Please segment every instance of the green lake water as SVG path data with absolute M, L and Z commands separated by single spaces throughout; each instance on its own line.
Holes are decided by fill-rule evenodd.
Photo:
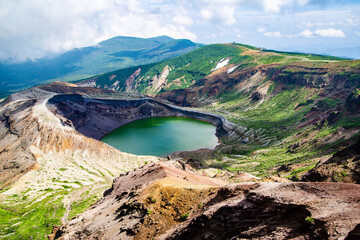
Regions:
M 194 150 L 202 148 L 214 148 L 219 141 L 215 135 L 216 127 L 208 123 L 190 118 L 180 117 L 158 117 L 139 120 L 130 123 L 120 127 L 102 138 L 101 140 L 106 143 L 124 152 L 140 155 L 164 156 L 177 151 L 185 151 Z

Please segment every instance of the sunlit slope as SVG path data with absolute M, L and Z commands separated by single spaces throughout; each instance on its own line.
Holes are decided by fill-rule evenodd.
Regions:
M 359 134 L 360 124 L 360 61 L 319 55 L 271 51 L 240 44 L 216 44 L 203 47 L 178 57 L 166 60 L 160 63 L 121 70 L 94 77 L 81 83 L 104 88 L 152 95 L 181 106 L 195 107 L 222 115 L 240 127 L 243 134 L 241 141 L 228 142 L 209 158 L 218 159 L 209 166 L 251 172 L 261 175 L 265 175 L 282 165 L 295 165 L 286 169 L 287 177 L 297 179 L 305 172 L 315 166 L 317 162 L 327 160 L 335 152 L 343 147 L 354 143 Z M 353 173 L 349 162 L 349 167 L 336 173 L 341 181 L 346 175 L 350 180 Z
M 213 44 L 192 51 L 186 54 L 166 60 L 156 64 L 146 65 L 120 70 L 97 76 L 87 81 L 93 85 L 99 87 L 125 91 L 134 91 L 149 94 L 155 94 L 175 89 L 183 89 L 193 85 L 199 80 L 207 76 L 216 70 L 226 66 L 232 66 L 226 70 L 230 73 L 240 70 L 263 65 L 276 64 L 281 65 L 293 63 L 307 63 L 318 64 L 345 60 L 341 58 L 318 55 L 270 51 L 259 49 L 248 45 L 238 44 Z

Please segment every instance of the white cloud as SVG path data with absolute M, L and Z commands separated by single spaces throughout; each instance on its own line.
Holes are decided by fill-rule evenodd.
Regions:
M 326 29 L 318 29 L 315 31 L 315 35 L 316 34 L 322 37 L 331 37 L 344 38 L 346 36 L 342 30 L 341 29 L 337 29 L 330 28 Z
M 263 33 L 267 31 L 267 28 L 265 27 L 258 27 L 257 30 L 258 32 Z
M 232 5 L 253 6 L 262 7 L 265 11 L 279 13 L 282 9 L 287 7 L 294 8 L 299 6 L 303 6 L 309 3 L 311 1 L 309 0 L 203 0 L 204 3 L 221 4 Z
M 314 35 L 314 33 L 308 29 L 307 29 L 303 31 L 298 35 L 305 37 L 310 38 L 308 37 L 313 37 Z
M 232 0 L 227 1 L 223 2 L 219 2 L 216 0 L 208 0 L 212 3 L 206 6 L 206 8 L 200 10 L 200 15 L 203 20 L 207 20 L 211 21 L 211 23 L 218 25 L 218 24 L 228 26 L 234 25 L 237 21 L 236 17 L 235 16 L 236 4 L 230 4 Z M 207 2 L 208 1 L 203 1 L 204 6 Z M 196 10 L 195 15 L 199 14 Z
M 219 9 L 218 10 L 219 17 L 220 17 L 225 25 L 232 25 L 236 23 L 235 12 L 235 8 L 233 7 L 228 6 L 224 6 Z
M 23 0 L 14 0 L 10 1 L 0 1 L 0 60 L 17 61 L 22 61 L 28 59 L 36 59 L 47 55 L 51 53 L 60 53 L 78 47 L 82 47 L 95 44 L 100 41 L 116 36 L 152 37 L 162 35 L 168 35 L 175 38 L 187 38 L 192 40 L 196 40 L 196 35 L 187 28 L 192 24 L 192 19 L 188 17 L 180 18 L 176 16 L 174 18 L 170 15 L 166 16 L 159 9 L 159 4 L 152 8 L 149 5 L 137 0 L 52 0 L 54 1 L 42 0 L 31 1 Z
M 224 34 L 219 32 L 217 33 L 211 33 L 210 37 L 211 35 L 211 38 L 216 38 L 225 36 L 224 35 Z
M 213 16 L 213 12 L 209 10 L 205 9 L 202 9 L 200 12 L 201 15 L 203 19 L 208 20 L 212 18 Z
M 360 36 L 360 31 L 355 31 L 355 34 L 359 36 Z
M 347 19 L 344 21 L 345 24 L 350 25 L 358 26 L 360 23 L 360 16 L 354 16 L 354 17 Z
M 303 25 L 307 27 L 319 27 L 330 26 L 334 26 L 338 24 L 339 23 L 333 22 L 304 22 Z
M 309 38 L 310 37 L 320 36 L 321 37 L 329 37 L 342 38 L 346 37 L 345 33 L 340 29 L 337 29 L 330 28 L 326 29 L 316 29 L 315 31 L 311 31 L 308 29 L 304 30 L 298 35 Z
M 237 35 L 236 33 L 236 37 L 239 38 L 244 38 L 244 36 L 243 35 L 238 33 Z
M 194 23 L 192 18 L 187 16 L 185 16 L 177 15 L 172 18 L 172 21 L 177 24 L 188 26 L 194 25 L 192 24 Z
M 308 0 L 268 0 L 260 0 L 261 3 L 263 7 L 266 11 L 271 12 L 279 13 L 283 7 L 293 7 L 298 5 L 301 6 L 307 5 L 306 4 L 310 1 Z
M 269 37 L 281 37 L 282 36 L 280 32 L 278 31 L 274 32 L 265 32 L 264 33 L 263 32 L 264 36 Z
M 332 26 L 330 27 L 339 26 L 358 26 L 360 23 L 360 17 L 358 16 L 353 16 L 353 17 L 345 19 L 338 19 L 335 17 L 332 18 L 332 20 L 338 20 L 336 21 L 332 21 L 314 22 L 303 22 L 302 25 L 304 25 L 306 27 L 326 27 Z M 339 12 L 338 13 L 339 15 Z

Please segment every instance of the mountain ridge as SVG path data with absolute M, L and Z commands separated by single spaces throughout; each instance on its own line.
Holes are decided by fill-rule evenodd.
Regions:
M 9 93 L 39 84 L 57 80 L 68 81 L 72 81 L 96 74 L 102 73 L 121 68 L 159 61 L 182 54 L 204 45 L 195 43 L 189 40 L 179 39 L 179 40 L 164 36 L 148 38 L 125 37 L 119 36 L 101 42 L 95 45 L 81 48 L 76 48 L 54 57 L 48 58 L 43 58 L 33 61 L 29 61 L 21 63 L 0 63 L 0 76 L 2 88 L 0 96 L 5 96 Z

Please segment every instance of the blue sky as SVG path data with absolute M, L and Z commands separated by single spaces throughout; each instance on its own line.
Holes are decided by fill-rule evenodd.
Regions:
M 321 49 L 360 46 L 360 0 L 327 1 L 323 0 L 175 0 L 79 0 L 0 0 L 0 60 L 7 61 L 23 61 L 29 59 L 36 59 L 50 54 L 59 53 L 78 47 L 93 45 L 100 41 L 116 36 L 152 37 L 162 35 L 166 35 L 176 38 L 185 38 L 202 43 L 237 42 L 244 43 L 266 48 L 287 50 L 312 48 L 321 52 Z

